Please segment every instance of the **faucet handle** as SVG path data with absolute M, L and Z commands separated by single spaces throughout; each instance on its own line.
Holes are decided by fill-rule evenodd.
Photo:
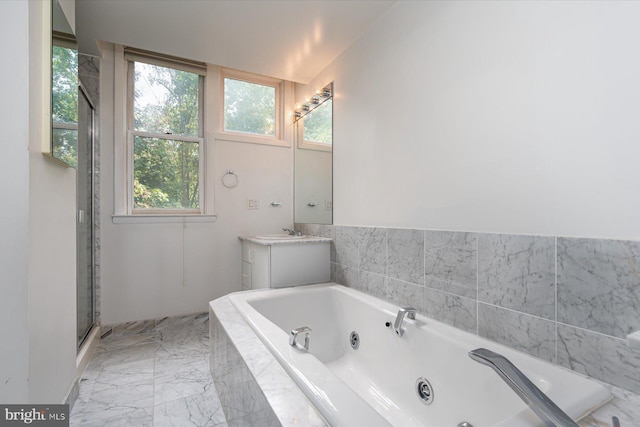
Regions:
M 412 320 L 415 320 L 417 310 L 415 308 L 411 307 L 404 307 L 399 310 L 405 313 L 406 313 L 406 317 Z
M 304 344 L 303 348 L 307 351 L 309 350 L 311 328 L 306 326 L 305 326 L 290 330 L 289 345 L 295 347 L 299 347 L 297 340 L 298 335 L 304 333 Z
M 401 307 L 398 311 L 393 327 L 394 332 L 399 336 L 402 337 L 404 333 L 404 329 L 402 328 L 402 324 L 404 320 L 405 316 L 411 320 L 415 320 L 416 313 L 416 309 L 412 307 Z

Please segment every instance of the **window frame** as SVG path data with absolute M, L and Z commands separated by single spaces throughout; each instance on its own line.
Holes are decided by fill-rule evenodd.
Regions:
M 219 88 L 220 92 L 219 101 L 218 131 L 215 135 L 216 139 L 231 141 L 242 142 L 289 147 L 291 146 L 287 137 L 284 122 L 285 81 L 283 80 L 225 68 L 220 68 L 220 77 Z M 225 104 L 224 106 L 225 88 L 225 80 L 226 78 L 275 88 L 275 136 L 262 135 L 245 132 L 237 132 L 225 130 L 224 126 Z
M 124 58 L 126 70 L 126 152 L 127 157 L 126 166 L 127 177 L 126 182 L 127 215 L 138 216 L 171 216 L 202 215 L 206 212 L 205 187 L 205 172 L 206 142 L 204 136 L 204 115 L 205 81 L 206 73 L 172 60 L 163 60 L 160 54 L 138 55 L 125 52 Z M 136 136 L 193 143 L 198 143 L 198 187 L 199 209 L 193 209 L 185 208 L 181 209 L 157 208 L 136 208 L 134 200 L 134 153 Z M 135 130 L 134 124 L 135 61 L 156 66 L 175 69 L 192 73 L 199 75 L 198 100 L 198 137 L 184 135 L 159 133 Z

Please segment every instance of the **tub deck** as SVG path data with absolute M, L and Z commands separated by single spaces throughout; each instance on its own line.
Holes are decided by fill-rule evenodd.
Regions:
M 229 367 L 221 366 L 219 359 L 230 359 L 226 356 L 215 355 L 220 347 L 224 347 L 229 354 L 229 348 L 233 348 L 237 358 L 242 359 L 246 369 L 241 375 L 244 382 L 245 389 L 251 389 L 245 381 L 256 381 L 253 387 L 261 389 L 265 402 L 263 407 L 256 406 L 257 411 L 263 413 L 271 411 L 274 415 L 273 424 L 267 423 L 267 425 L 352 425 L 353 420 L 349 423 L 334 418 L 326 413 L 322 403 L 316 401 L 312 403 L 307 396 L 315 397 L 324 393 L 326 385 L 307 387 L 307 395 L 302 394 L 300 387 L 304 388 L 310 377 L 304 375 L 296 380 L 292 379 L 276 359 L 282 358 L 284 353 L 290 356 L 300 356 L 304 359 L 316 360 L 309 365 L 322 362 L 322 368 L 318 368 L 322 376 L 326 377 L 328 371 L 349 392 L 353 394 L 371 408 L 354 411 L 361 421 L 362 416 L 372 409 L 371 420 L 366 425 L 417 425 L 430 426 L 455 425 L 463 420 L 465 403 L 454 410 L 450 407 L 443 411 L 456 416 L 454 425 L 448 420 L 434 418 L 425 422 L 425 417 L 419 412 L 423 405 L 411 409 L 405 408 L 398 408 L 396 415 L 406 418 L 394 418 L 393 414 L 389 415 L 388 409 L 394 405 L 393 399 L 400 399 L 383 384 L 379 384 L 382 380 L 372 376 L 372 372 L 380 371 L 381 366 L 387 366 L 388 361 L 373 358 L 374 361 L 367 364 L 366 360 L 362 360 L 352 357 L 345 357 L 347 353 L 346 344 L 335 345 L 327 344 L 333 339 L 329 333 L 323 335 L 323 328 L 317 325 L 312 333 L 312 351 L 309 355 L 287 345 L 279 350 L 275 349 L 261 341 L 255 331 L 258 327 L 255 323 L 260 322 L 263 317 L 260 311 L 270 317 L 268 305 L 273 303 L 272 311 L 278 314 L 269 322 L 273 333 L 281 334 L 277 341 L 288 341 L 286 313 L 290 311 L 302 310 L 305 315 L 313 317 L 313 310 L 308 307 L 322 307 L 319 301 L 323 297 L 319 295 L 313 296 L 313 288 L 320 289 L 328 285 L 305 286 L 305 296 L 311 296 L 314 304 L 310 306 L 299 301 L 292 305 L 293 310 L 282 310 L 276 301 L 279 291 L 286 295 L 289 289 L 260 291 L 268 293 L 261 295 L 254 291 L 235 294 L 222 298 L 211 303 L 212 317 L 212 357 L 211 366 L 216 386 L 222 396 L 218 383 L 221 382 L 223 388 L 233 384 L 228 375 L 225 377 L 214 372 L 222 372 Z M 530 416 L 526 414 L 531 411 L 508 389 L 503 399 L 499 399 L 502 405 L 511 401 L 507 406 L 512 407 L 523 406 L 515 411 L 520 417 L 523 422 L 519 425 L 535 426 L 540 421 L 534 416 Z M 411 327 L 420 328 L 420 322 L 428 322 L 433 325 L 430 319 L 423 319 L 419 318 L 415 325 L 407 322 L 407 335 L 402 338 L 394 337 L 388 329 L 389 335 L 380 335 L 374 340 L 367 339 L 367 333 L 364 328 L 363 343 L 370 341 L 382 341 L 383 347 L 388 345 L 381 337 L 404 341 L 408 344 L 419 345 L 406 337 L 411 336 Z M 501 387 L 505 386 L 497 376 L 490 370 L 470 360 L 464 351 L 459 357 L 481 371 L 485 370 L 488 377 L 492 383 L 494 375 L 497 384 Z M 521 362 L 511 354 L 512 350 L 502 348 L 495 343 L 491 343 L 493 348 L 511 359 L 517 366 L 521 367 Z M 444 327 L 441 332 L 447 336 L 466 333 L 435 322 L 435 326 Z M 253 311 L 247 310 L 252 315 L 240 314 L 236 309 L 236 305 L 249 304 L 254 304 Z M 546 392 L 560 405 L 564 404 L 560 399 L 556 398 L 544 382 L 537 381 L 537 385 Z M 449 400 L 446 396 L 452 393 L 446 389 L 446 385 L 437 385 L 440 392 L 437 396 L 443 401 Z M 353 408 L 353 403 L 346 396 L 342 396 L 338 399 L 329 400 L 330 404 L 326 406 L 334 405 L 338 402 L 349 402 L 347 406 Z M 326 317 L 326 312 L 321 318 L 335 319 L 333 327 L 340 322 L 347 323 L 335 313 Z M 244 407 L 245 404 L 238 404 L 237 389 L 234 398 L 229 402 L 237 401 L 232 406 L 230 413 Z M 372 298 L 377 306 L 388 304 L 363 294 L 356 296 L 366 302 Z M 500 425 L 503 421 L 494 419 L 483 423 L 477 423 L 476 426 Z M 388 305 L 386 313 L 383 309 L 380 316 L 389 316 L 392 311 L 398 308 Z M 221 341 L 220 336 L 226 336 L 227 343 L 222 346 L 215 344 L 216 340 Z M 487 384 L 483 384 L 482 389 L 487 393 L 478 393 L 493 395 L 491 391 L 486 389 Z M 572 376 L 575 374 L 560 368 L 550 365 Z M 233 422 L 234 416 L 226 415 L 231 426 Z M 506 425 L 516 425 L 512 417 Z M 581 425 L 591 426 L 586 419 Z M 442 352 L 446 357 L 452 359 L 448 352 Z M 410 397 L 406 396 L 406 400 L 415 399 L 415 394 Z M 340 287 L 348 293 L 357 292 Z M 366 355 L 366 344 L 363 349 L 362 355 Z M 577 417 L 566 409 L 566 404 L 563 408 L 574 417 Z M 433 413 L 434 405 L 427 408 Z M 352 311 L 354 302 L 349 302 Z M 244 412 L 250 412 L 248 408 L 243 408 Z M 332 301 L 334 308 L 339 305 Z M 435 380 L 433 385 L 438 384 L 439 380 Z M 538 363 L 546 364 L 546 362 L 534 361 Z M 386 416 L 380 417 L 381 411 Z M 235 381 L 235 383 L 242 383 L 243 381 Z M 522 369 L 530 376 L 526 369 Z M 394 374 L 389 376 L 393 380 Z M 586 384 L 593 384 L 590 380 Z M 261 298 L 268 295 L 270 298 Z M 485 340 L 472 336 L 485 342 Z M 320 412 L 315 410 L 320 407 Z M 313 352 L 314 346 L 317 352 Z M 421 349 L 415 349 L 419 353 Z M 338 411 L 343 415 L 344 411 Z M 263 416 L 262 421 L 267 420 Z

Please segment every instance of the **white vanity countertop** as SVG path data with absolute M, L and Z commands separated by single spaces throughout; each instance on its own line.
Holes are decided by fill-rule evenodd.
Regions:
M 277 235 L 264 235 L 262 236 L 239 236 L 240 240 L 266 246 L 288 244 L 309 244 L 333 242 L 332 238 L 312 236 L 299 236 Z

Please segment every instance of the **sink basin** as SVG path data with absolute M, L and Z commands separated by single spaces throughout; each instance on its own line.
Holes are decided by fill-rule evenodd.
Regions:
M 284 234 L 275 234 L 273 235 L 263 235 L 255 236 L 255 238 L 265 240 L 293 240 L 302 239 L 306 237 L 307 236 L 300 236 Z

